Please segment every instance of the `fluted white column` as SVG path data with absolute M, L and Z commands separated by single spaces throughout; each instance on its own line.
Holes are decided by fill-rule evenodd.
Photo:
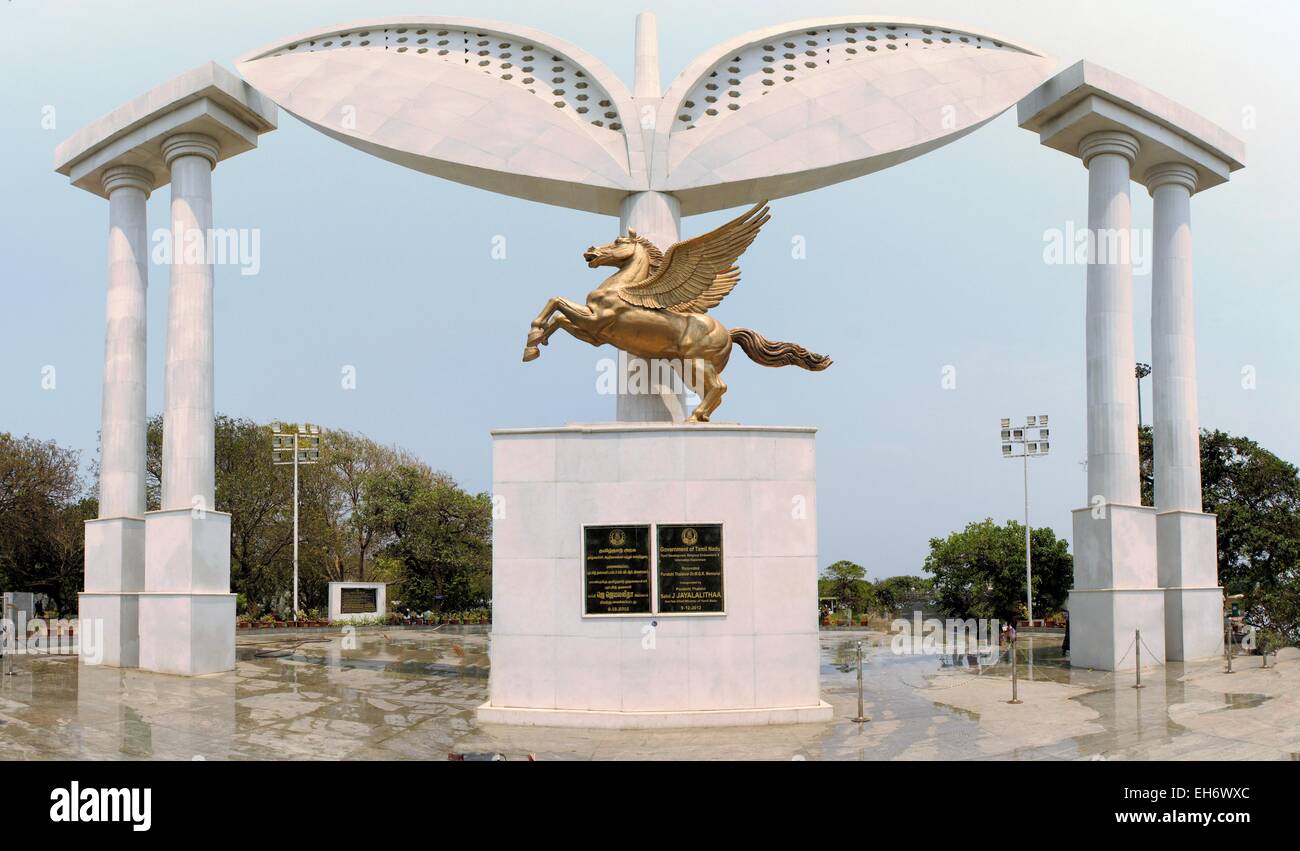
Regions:
M 146 424 L 146 306 L 148 250 L 146 202 L 155 184 L 151 172 L 138 166 L 122 165 L 107 169 L 102 181 L 109 200 L 108 278 L 102 408 L 99 518 L 140 517 L 145 513 Z
M 171 226 L 173 230 L 173 253 L 170 277 L 166 350 L 162 488 L 162 510 L 199 507 L 210 510 L 214 507 L 214 316 L 213 269 L 206 248 L 212 220 L 212 170 L 218 158 L 218 142 L 209 135 L 182 132 L 165 140 L 161 149 L 171 172 Z
M 1123 131 L 1111 130 L 1092 133 L 1081 141 L 1078 152 L 1089 172 L 1088 224 L 1094 250 L 1087 268 L 1086 318 L 1088 498 L 1090 502 L 1101 496 L 1107 504 L 1140 505 L 1137 404 L 1134 374 L 1133 293 L 1129 239 L 1131 234 L 1130 169 L 1138 150 L 1138 139 Z
M 1167 163 L 1150 169 L 1144 178 L 1154 203 L 1153 231 L 1152 306 L 1153 454 L 1155 505 L 1158 511 L 1181 510 L 1200 512 L 1202 507 L 1200 472 L 1199 423 L 1196 378 L 1190 211 L 1190 195 L 1196 190 L 1197 178 L 1195 169 L 1182 163 Z

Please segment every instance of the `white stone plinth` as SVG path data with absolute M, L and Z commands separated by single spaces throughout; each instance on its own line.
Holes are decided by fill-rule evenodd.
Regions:
M 1132 670 L 1137 664 L 1135 633 L 1141 629 L 1143 667 L 1165 662 L 1165 590 L 1158 586 L 1156 563 L 1156 518 L 1154 508 L 1115 504 L 1073 511 L 1074 587 L 1069 596 L 1071 667 L 1104 670 Z
M 145 573 L 145 520 L 139 517 L 115 517 L 85 521 L 84 526 L 85 554 L 84 588 L 87 593 L 109 593 L 138 592 L 144 589 Z
M 79 636 L 78 649 L 80 660 L 87 664 L 130 668 L 139 666 L 139 625 L 138 621 L 139 593 L 84 592 L 79 594 Z
M 806 428 L 615 423 L 493 432 L 493 621 L 489 701 L 478 709 L 481 721 L 553 726 L 644 727 L 786 723 L 829 720 L 832 708 L 820 700 L 817 601 L 815 429 Z M 722 523 L 725 614 L 583 616 L 583 526 L 691 523 Z
M 1164 589 L 1122 589 L 1082 590 L 1075 588 L 1069 594 L 1070 630 L 1070 663 L 1073 668 L 1119 671 L 1132 671 L 1137 665 L 1136 634 L 1140 629 L 1142 644 L 1142 663 L 1144 670 L 1165 662 Z
M 232 593 L 184 593 L 144 592 L 139 597 L 140 652 L 139 667 L 144 670 L 190 676 L 234 670 L 235 665 L 235 635 L 236 595 Z
M 1218 586 L 1216 516 L 1193 511 L 1170 511 L 1157 514 L 1158 566 L 1159 585 L 1165 589 L 1165 629 L 1167 657 L 1174 660 L 1193 660 L 1213 658 L 1223 654 L 1223 590 Z
M 225 593 L 230 592 L 230 514 L 216 511 L 197 512 L 190 509 L 175 509 L 146 513 L 145 586 L 150 592 Z
M 140 652 L 139 668 L 161 672 L 190 675 L 232 670 L 234 666 L 235 622 L 235 595 L 230 592 L 230 515 L 224 512 L 175 509 L 146 514 L 145 592 L 139 594 Z
M 139 592 L 143 590 L 145 578 L 145 521 L 138 517 L 114 517 L 87 521 L 84 526 L 85 553 L 84 566 L 84 593 L 79 595 L 79 619 L 102 625 L 102 639 L 86 645 L 84 627 L 81 657 L 84 662 L 119 667 L 135 667 L 138 663 L 139 632 L 137 618 Z
M 378 582 L 329 582 L 328 587 L 328 604 L 329 620 L 334 621 L 350 621 L 374 618 L 386 613 L 386 583 Z M 343 589 L 375 589 L 376 605 L 372 610 L 364 612 L 343 613 L 341 600 Z

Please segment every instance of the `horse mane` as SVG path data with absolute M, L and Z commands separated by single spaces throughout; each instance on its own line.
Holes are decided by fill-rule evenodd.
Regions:
M 638 234 L 633 240 L 645 248 L 649 256 L 649 275 L 651 276 L 657 273 L 662 263 L 664 256 L 662 251 L 647 238 Z

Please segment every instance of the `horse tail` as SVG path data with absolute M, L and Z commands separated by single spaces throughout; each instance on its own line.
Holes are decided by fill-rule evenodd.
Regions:
M 731 341 L 739 344 L 741 348 L 750 359 L 764 366 L 775 367 L 794 365 L 810 371 L 820 371 L 831 365 L 832 361 L 829 357 L 812 352 L 800 345 L 789 342 L 770 341 L 754 330 L 745 328 L 732 328 L 730 332 Z

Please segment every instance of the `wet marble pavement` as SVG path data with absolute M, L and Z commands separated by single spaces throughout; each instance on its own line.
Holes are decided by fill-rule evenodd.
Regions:
M 1073 670 L 1063 665 L 1058 638 L 1021 639 L 1017 669 L 1020 705 L 1010 705 L 1010 664 L 971 667 L 964 656 L 898 656 L 879 633 L 828 632 L 821 634 L 823 698 L 835 707 L 835 719 L 828 724 L 649 731 L 588 731 L 478 725 L 473 709 L 487 697 L 487 635 L 430 630 L 362 631 L 346 649 L 342 636 L 240 636 L 236 671 L 195 679 L 80 665 L 71 657 L 19 657 L 12 676 L 0 676 L 0 759 L 446 759 L 449 752 L 503 753 L 508 759 L 786 759 L 1300 759 L 1300 654 L 1292 651 L 1263 670 L 1259 657 L 1238 658 L 1231 675 L 1218 663 L 1153 667 L 1143 672 L 1144 689 L 1132 689 L 1132 676 Z M 864 707 L 870 722 L 857 725 L 855 643 L 865 642 Z

